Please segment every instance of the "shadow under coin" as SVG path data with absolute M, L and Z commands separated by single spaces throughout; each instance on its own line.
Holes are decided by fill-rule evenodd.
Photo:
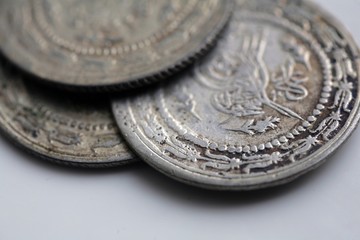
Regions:
M 273 200 L 277 198 L 282 198 L 288 195 L 305 188 L 315 181 L 319 181 L 321 176 L 325 175 L 330 169 L 335 167 L 337 161 L 340 157 L 343 151 L 347 151 L 343 148 L 327 159 L 327 163 L 312 171 L 311 171 L 289 183 L 264 189 L 248 191 L 216 191 L 203 189 L 191 186 L 178 182 L 159 173 L 155 170 L 151 168 L 143 168 L 138 171 L 138 177 L 147 188 L 151 188 L 152 191 L 168 199 L 186 204 L 195 205 L 205 207 L 211 207 L 230 208 L 236 206 L 257 204 Z

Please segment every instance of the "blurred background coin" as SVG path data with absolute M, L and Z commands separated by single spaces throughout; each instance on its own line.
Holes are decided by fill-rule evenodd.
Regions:
M 91 100 L 87 97 L 72 95 L 39 86 L 30 81 L 29 77 L 23 76 L 2 60 L 0 70 L 0 128 L 6 135 L 18 145 L 43 158 L 63 164 L 72 166 L 89 167 L 109 167 L 121 165 L 134 161 L 134 158 L 124 143 L 119 133 L 112 115 L 108 100 L 99 96 Z
M 0 2 L 0 49 L 8 58 L 27 71 L 51 83 L 61 84 L 68 87 L 73 87 L 99 89 L 129 88 L 153 82 L 167 76 L 183 67 L 205 50 L 209 48 L 225 24 L 229 16 L 229 6 L 228 1 L 216 0 L 139 0 L 135 1 L 121 0 L 105 0 L 101 1 L 91 0 L 5 0 Z

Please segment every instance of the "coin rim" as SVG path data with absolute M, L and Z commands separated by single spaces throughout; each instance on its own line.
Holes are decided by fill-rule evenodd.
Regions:
M 130 108 L 128 103 L 113 101 L 112 106 L 114 115 L 120 129 L 123 133 L 126 142 L 127 140 L 130 146 L 140 157 L 157 170 L 170 177 L 184 183 L 203 188 L 215 190 L 251 190 L 265 188 L 279 185 L 287 183 L 316 168 L 326 161 L 327 157 L 334 153 L 352 134 L 359 123 L 360 117 L 360 62 L 359 49 L 354 39 L 346 27 L 324 9 L 317 4 L 307 1 L 302 2 L 310 7 L 317 10 L 321 16 L 337 28 L 348 42 L 350 48 L 354 55 L 353 61 L 357 68 L 358 76 L 357 75 L 358 85 L 357 98 L 353 106 L 353 110 L 343 126 L 336 136 L 324 145 L 317 151 L 302 159 L 300 163 L 292 167 L 291 166 L 285 171 L 279 172 L 275 174 L 264 175 L 256 177 L 250 177 L 244 180 L 239 174 L 239 178 L 233 179 L 228 179 L 220 177 L 211 176 L 204 174 L 196 173 L 165 160 L 160 156 L 141 140 L 136 130 L 132 130 L 129 126 L 123 126 L 120 121 L 116 116 L 116 103 L 123 104 L 126 108 L 126 112 Z
M 56 75 L 50 73 L 52 72 L 45 73 L 41 71 L 36 72 L 23 58 L 17 56 L 23 56 L 23 54 L 17 55 L 18 51 L 8 51 L 8 42 L 5 46 L 0 44 L 0 51 L 11 61 L 15 63 L 24 71 L 31 75 L 36 76 L 41 82 L 70 90 L 83 91 L 118 91 L 137 88 L 155 83 L 161 81 L 185 68 L 212 48 L 221 34 L 223 29 L 225 28 L 232 14 L 232 10 L 233 2 L 228 0 L 223 0 L 218 4 L 225 4 L 224 10 L 222 14 L 218 16 L 219 20 L 211 30 L 197 45 L 193 50 L 183 54 L 177 61 L 161 69 L 153 70 L 146 74 L 138 75 L 137 77 L 131 76 L 121 82 L 107 83 L 103 84 L 99 83 L 74 83 L 62 82 L 61 77 L 57 79 Z
M 136 162 L 139 160 L 129 152 L 126 156 L 123 155 L 119 158 L 113 158 L 109 157 L 105 158 L 96 158 L 80 157 L 68 154 L 62 155 L 54 151 L 44 151 L 44 149 L 34 144 L 29 143 L 29 141 L 24 141 L 24 138 L 5 127 L 2 115 L 0 112 L 0 134 L 6 139 L 14 145 L 24 151 L 34 156 L 39 157 L 44 160 L 59 164 L 65 166 L 77 167 L 86 168 L 105 168 L 121 166 Z M 51 155 L 52 152 L 55 155 Z
M 119 156 L 115 155 L 102 157 L 100 156 L 96 157 L 86 156 L 79 156 L 72 154 L 65 153 L 61 153 L 37 144 L 30 140 L 19 132 L 7 119 L 6 115 L 0 108 L 0 134 L 4 136 L 8 140 L 18 147 L 33 155 L 35 155 L 41 158 L 46 160 L 64 165 L 67 165 L 77 167 L 85 167 L 96 168 L 113 167 L 123 165 L 137 161 L 136 157 L 132 153 L 130 150 L 126 153 Z M 6 71 L 6 65 L 1 67 L 5 69 L 2 71 Z M 126 142 L 123 140 L 123 145 L 127 146 Z M 120 131 L 118 133 L 121 138 Z M 113 117 L 110 111 L 110 116 Z

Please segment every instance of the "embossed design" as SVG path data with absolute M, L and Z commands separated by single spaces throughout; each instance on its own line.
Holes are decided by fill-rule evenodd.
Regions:
M 250 189 L 267 187 L 287 182 L 316 167 L 347 138 L 358 122 L 359 106 L 359 52 L 350 36 L 311 4 L 301 1 L 239 1 L 228 31 L 220 41 L 217 49 L 206 59 L 198 63 L 194 68 L 194 73 L 179 76 L 178 81 L 168 85 L 163 85 L 162 89 L 129 100 L 125 103 L 117 102 L 113 109 L 117 120 L 121 111 L 121 119 L 126 119 L 126 124 L 118 121 L 119 126 L 131 144 L 141 148 L 138 153 L 147 161 L 166 174 L 179 180 L 202 187 L 216 189 Z M 177 106 L 181 100 L 173 96 L 185 85 L 187 94 L 193 95 L 189 109 L 195 110 L 199 120 L 190 115 L 179 114 Z M 142 127 L 137 128 L 138 124 L 161 131 L 161 144 L 146 134 Z M 259 123 L 268 124 L 272 119 L 280 120 L 258 134 L 252 127 Z M 275 103 L 285 108 L 288 116 L 277 109 L 265 104 L 266 96 L 270 103 Z M 300 115 L 301 119 L 291 115 L 288 110 Z M 150 122 L 155 119 L 156 123 L 153 127 Z M 141 107 L 145 101 L 147 108 Z M 298 7 L 300 11 L 292 11 Z
M 184 86 L 182 86 L 184 87 L 177 92 L 176 91 L 176 95 L 175 95 L 178 100 L 177 105 L 178 105 L 178 109 L 179 111 L 184 113 L 185 114 L 190 114 L 195 118 L 200 121 L 202 120 L 200 116 L 196 112 L 196 103 L 194 99 L 194 95 L 190 93 L 189 93 L 188 89 Z
M 48 138 L 50 143 L 56 142 L 60 143 L 64 145 L 69 145 L 69 146 L 73 145 L 77 145 L 81 143 L 81 138 L 79 134 L 74 132 L 61 130 L 62 129 L 54 129 L 48 133 Z
M 50 160 L 63 164 L 75 166 L 90 167 L 107 167 L 119 165 L 132 161 L 133 158 L 130 152 L 120 138 L 117 128 L 113 127 L 115 123 L 106 107 L 107 100 L 104 104 L 99 104 L 100 98 L 95 101 L 86 100 L 86 104 L 81 100 L 79 96 L 67 93 L 65 96 L 54 89 L 44 89 L 25 78 L 17 73 L 10 67 L 5 66 L 5 60 L 0 58 L 0 126 L 16 143 L 34 153 Z
M 339 89 L 336 94 L 333 107 L 338 106 L 342 106 L 344 111 L 348 112 L 352 111 L 349 108 L 350 102 L 351 102 L 353 98 L 351 90 L 352 92 L 353 88 L 353 84 L 346 81 L 344 82 L 340 82 L 338 88 Z
M 338 46 L 343 47 L 347 45 L 346 41 L 340 37 L 336 30 L 324 22 L 319 22 L 315 24 L 314 30 L 315 34 L 319 37 L 320 41 L 324 46 L 326 51 L 329 52 L 333 50 Z
M 341 106 L 345 112 L 350 112 L 349 105 L 353 98 L 352 90 L 354 89 L 353 83 L 348 81 L 347 77 L 355 78 L 357 75 L 346 53 L 343 49 L 338 49 L 334 51 L 334 57 L 336 61 L 334 68 L 336 72 L 334 86 L 338 89 L 336 93 L 334 103 L 332 107 L 333 108 Z M 338 114 L 339 112 L 341 110 L 338 110 Z
M 332 112 L 329 117 L 325 118 L 319 125 L 315 130 L 311 130 L 311 133 L 319 133 L 318 136 L 321 135 L 323 136 L 324 140 L 329 141 L 330 139 L 330 134 L 334 132 L 340 125 L 340 121 L 342 120 L 342 116 L 339 111 L 336 112 Z
M 103 134 L 105 135 L 101 135 L 97 136 L 98 138 L 95 143 L 92 147 L 91 149 L 94 151 L 97 149 L 101 148 L 105 148 L 110 149 L 116 146 L 123 144 L 123 140 L 121 139 L 119 135 L 109 134 Z
M 242 163 L 246 166 L 243 168 L 243 172 L 248 174 L 252 172 L 253 169 L 263 169 L 280 163 L 283 161 L 283 157 L 284 155 L 279 152 L 274 152 L 270 154 L 262 154 L 250 156 L 245 155 L 244 153 L 243 158 L 244 162 Z
M 317 145 L 320 143 L 317 138 L 318 137 L 308 136 L 307 138 L 298 140 L 288 145 L 287 144 L 281 147 L 282 149 L 289 150 L 291 153 L 289 159 L 293 162 L 297 161 L 295 159 L 295 157 L 296 157 L 306 154 L 312 147 Z
M 157 120 L 157 117 L 154 117 L 149 114 L 148 114 L 144 120 L 142 121 L 144 132 L 148 137 L 153 139 L 158 143 L 162 145 L 163 143 L 164 145 L 166 141 L 169 137 L 164 130 Z
M 304 85 L 308 85 L 308 80 L 311 72 L 306 72 L 306 67 L 303 62 L 291 58 L 294 53 L 285 48 L 288 53 L 286 60 L 280 62 L 280 67 L 274 69 L 271 81 L 273 89 L 278 84 L 284 85 L 288 95 L 292 97 L 292 101 L 287 99 L 289 102 L 293 102 L 306 99 L 308 92 Z M 201 67 L 195 68 L 195 75 L 198 80 L 207 87 L 216 91 L 220 88 L 227 88 L 231 89 L 232 85 L 227 83 L 232 80 L 231 76 L 238 70 L 234 61 L 230 61 L 228 50 L 225 49 L 221 52 L 217 53 L 207 68 Z M 302 126 L 299 126 L 290 133 L 266 143 L 262 143 L 258 145 L 242 146 L 238 147 L 231 145 L 221 145 L 216 142 L 209 142 L 210 145 L 223 150 L 233 151 L 238 148 L 240 152 L 244 149 L 257 149 L 272 148 L 280 145 L 281 143 L 286 142 L 305 131 L 311 124 L 317 120 L 316 115 L 320 114 L 323 107 L 316 111 L 315 116 L 310 116 L 302 122 Z M 249 127 L 249 123 L 257 121 L 260 119 L 252 119 L 250 114 L 249 116 L 232 117 L 223 119 L 219 121 L 218 125 L 226 130 L 237 130 Z M 330 67 L 328 59 L 317 44 L 309 37 L 305 35 L 304 39 L 310 42 L 314 49 L 315 55 L 318 55 L 324 70 L 323 70 L 326 87 L 324 91 L 328 92 L 331 84 L 328 80 L 330 79 Z M 163 117 L 171 119 L 169 124 L 180 131 L 186 131 L 171 115 L 167 110 L 163 93 L 160 90 L 159 94 L 160 98 L 159 102 L 160 106 L 160 111 Z M 289 85 L 287 88 L 282 79 L 277 79 L 277 74 L 282 69 L 291 69 L 291 76 L 287 81 Z M 235 46 L 238 46 L 238 37 L 230 35 L 228 43 L 232 47 L 235 41 Z M 271 93 L 274 102 L 278 96 L 283 96 L 281 91 L 277 92 L 273 90 Z M 289 39 L 288 34 L 284 36 L 279 37 L 280 44 L 279 46 L 283 48 L 284 39 Z M 327 102 L 328 93 L 323 93 L 325 97 L 320 99 L 321 103 Z M 196 134 L 188 132 L 192 139 L 197 139 Z M 301 45 L 302 52 L 306 53 L 304 45 Z M 266 17 L 265 21 L 271 21 L 271 18 Z M 199 142 L 208 141 L 205 137 Z M 248 131 L 236 131 L 239 132 L 250 132 Z M 296 31 L 299 36 L 303 36 Z M 240 37 L 245 34 L 239 34 Z M 246 20 L 251 14 L 244 19 Z M 299 93 L 299 96 L 294 95 Z M 282 102 L 285 101 L 278 99 Z M 206 76 L 212 76 L 209 78 Z M 257 114 L 261 115 L 262 113 Z
M 274 129 L 278 127 L 278 123 L 280 122 L 280 118 L 270 116 L 263 120 L 256 121 L 253 119 L 248 120 L 243 123 L 242 124 L 240 120 L 238 124 L 236 124 L 240 126 L 236 128 L 226 127 L 226 123 L 230 121 L 230 119 L 226 120 L 226 121 L 221 123 L 221 125 L 224 125 L 224 129 L 232 131 L 238 131 L 246 133 L 250 135 L 253 135 L 257 133 L 263 133 L 270 129 Z
M 312 68 L 310 62 L 311 53 L 303 46 L 299 45 L 296 41 L 296 39 L 292 37 L 286 36 L 283 42 L 284 49 L 290 52 L 296 61 L 301 63 L 305 65 L 305 66 L 308 70 L 312 70 Z
M 41 127 L 40 125 L 34 117 L 31 117 L 31 115 L 26 115 L 26 113 L 17 113 L 19 114 L 15 116 L 13 120 L 21 125 L 22 128 L 24 132 L 30 134 L 31 137 L 36 138 L 39 134 L 40 129 L 41 131 Z
M 44 80 L 76 88 L 84 88 L 105 90 L 113 88 L 132 88 L 159 80 L 183 68 L 211 47 L 230 16 L 230 1 L 210 0 L 206 1 L 194 0 L 139 0 L 135 1 L 119 0 L 106 0 L 102 1 L 88 0 L 4 0 L 0 10 L 0 47 L 7 57 L 23 68 Z M 13 41 L 9 39 L 19 39 Z
M 161 126 L 156 117 L 154 119 L 151 115 L 147 115 L 145 120 L 141 123 L 144 130 L 144 132 L 148 137 L 153 139 L 160 144 L 164 146 L 162 151 L 165 153 L 169 153 L 174 155 L 179 158 L 193 162 L 203 161 L 206 162 L 202 164 L 201 168 L 205 169 L 208 167 L 218 168 L 224 170 L 235 169 L 238 163 L 240 163 L 240 159 L 231 158 L 224 156 L 212 154 L 208 149 L 203 155 L 194 147 L 179 140 L 174 136 L 169 136 L 166 132 Z
M 272 82 L 274 85 L 275 90 L 273 93 L 273 98 L 275 102 L 278 95 L 283 96 L 290 101 L 297 101 L 302 100 L 307 97 L 308 91 L 303 85 L 304 82 L 308 81 L 308 77 L 304 73 L 300 71 L 295 71 L 295 63 L 290 59 L 285 65 L 281 67 L 281 72 L 278 77 L 273 73 Z
M 215 66 L 213 66 L 213 72 L 219 72 L 222 65 L 231 67 L 227 70 L 231 72 L 225 73 L 224 77 L 228 77 L 221 80 L 220 84 L 225 81 L 228 84 L 224 86 L 216 86 L 220 90 L 224 88 L 227 90 L 215 94 L 212 100 L 214 107 L 220 111 L 230 115 L 239 117 L 264 114 L 263 107 L 266 106 L 271 108 L 288 117 L 296 118 L 302 120 L 301 116 L 292 110 L 273 101 L 269 98 L 266 91 L 270 82 L 270 75 L 264 61 L 263 56 L 267 45 L 266 32 L 249 35 L 244 37 L 239 47 L 234 47 L 238 50 L 235 55 L 229 53 L 225 53 L 221 60 L 226 62 L 215 62 Z M 292 76 L 283 76 L 291 79 L 283 79 L 284 84 L 287 84 L 287 90 L 278 83 L 277 88 L 286 92 L 287 98 L 291 100 L 297 100 L 293 92 L 298 90 L 298 85 L 305 79 L 294 79 L 292 72 L 287 72 Z M 196 75 L 203 82 L 216 81 L 216 78 L 208 75 L 204 77 L 200 70 L 196 70 Z M 303 96 L 307 93 L 303 88 L 299 88 L 304 91 Z M 289 71 L 294 69 L 286 69 Z
M 101 2 L 97 1 L 71 0 L 54 1 L 42 0 L 31 0 L 35 19 L 41 30 L 53 43 L 71 52 L 78 52 L 79 54 L 100 56 L 107 55 L 116 55 L 126 52 L 136 51 L 154 44 L 161 38 L 173 32 L 179 27 L 183 17 L 188 16 L 197 3 L 197 0 L 146 0 L 148 1 L 140 0 L 133 2 L 118 0 L 105 0 Z M 133 31 L 140 28 L 144 31 Z M 71 7 L 71 11 L 67 10 Z
M 335 50 L 334 51 L 334 55 L 333 55 L 336 62 L 334 68 L 336 72 L 335 80 L 339 81 L 344 80 L 345 80 L 346 76 L 349 76 L 353 78 L 357 77 L 357 74 L 352 65 L 352 61 L 350 60 L 348 55 L 344 49 L 337 49 Z

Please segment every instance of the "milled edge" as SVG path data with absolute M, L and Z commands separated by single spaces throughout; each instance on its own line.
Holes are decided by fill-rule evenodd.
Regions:
M 233 3 L 231 0 L 223 0 L 218 3 L 221 4 L 225 4 L 224 13 L 223 11 L 222 18 L 217 25 L 217 26 L 212 29 L 210 34 L 205 39 L 204 43 L 200 44 L 199 47 L 163 70 L 155 73 L 149 73 L 148 76 L 138 77 L 133 79 L 129 78 L 126 82 L 102 85 L 97 84 L 91 85 L 74 85 L 50 80 L 44 77 L 38 76 L 28 70 L 21 68 L 26 73 L 35 77 L 35 80 L 50 86 L 52 86 L 69 91 L 86 92 L 116 92 L 134 89 L 159 82 L 179 72 L 199 58 L 205 55 L 216 44 L 217 40 L 223 32 L 231 16 Z M 3 55 L 11 61 L 12 58 L 7 53 L 3 51 Z

